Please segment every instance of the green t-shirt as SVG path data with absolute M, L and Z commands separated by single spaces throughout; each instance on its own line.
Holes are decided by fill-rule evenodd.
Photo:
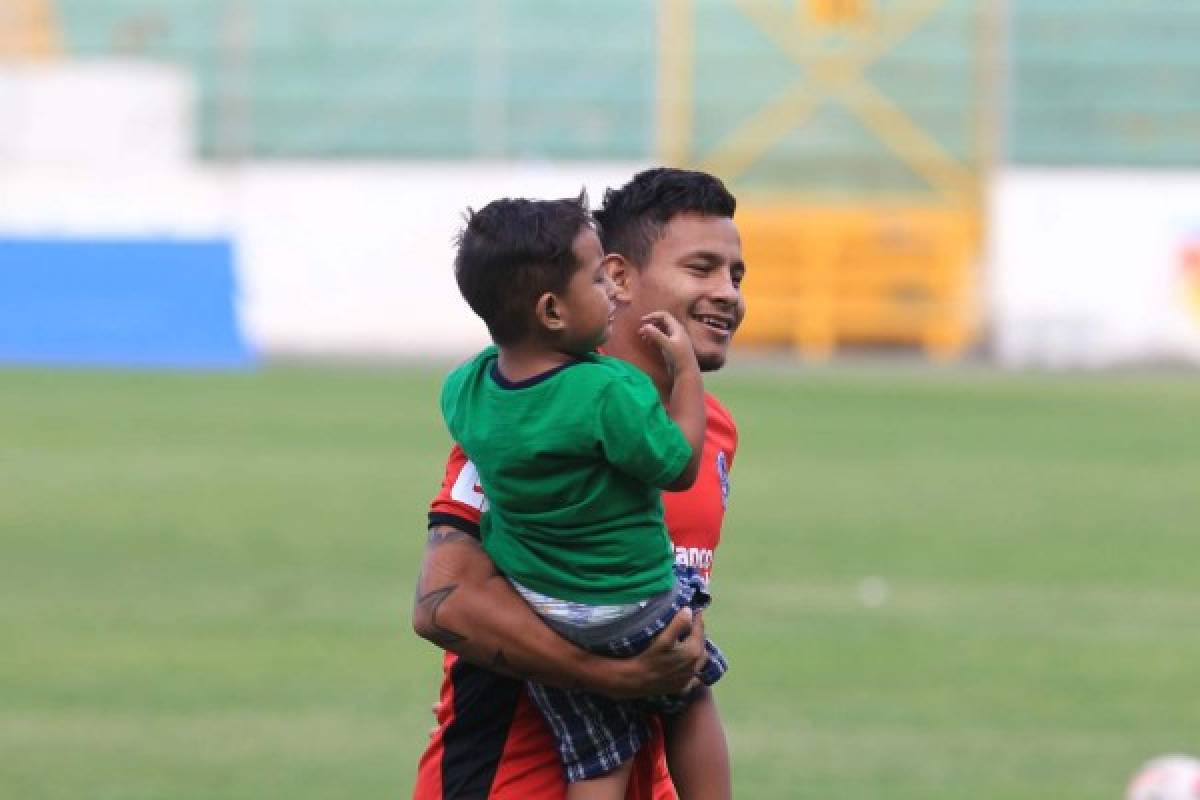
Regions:
M 483 546 L 502 572 L 529 588 L 557 598 L 589 604 L 612 604 L 638 601 L 671 588 L 673 552 L 664 524 L 659 488 L 670 484 L 681 474 L 691 456 L 691 448 L 679 428 L 669 419 L 651 380 L 637 368 L 608 356 L 593 354 L 525 382 L 510 384 L 496 371 L 497 349 L 491 346 L 450 374 L 442 388 L 441 405 L 448 430 L 477 468 L 489 506 L 481 524 Z

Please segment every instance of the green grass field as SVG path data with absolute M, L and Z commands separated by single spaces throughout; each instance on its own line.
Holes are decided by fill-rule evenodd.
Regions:
M 742 366 L 710 382 L 740 420 L 742 438 L 708 626 L 733 663 L 718 692 L 731 743 L 739 798 L 941 800 L 1118 798 L 1135 765 L 1155 753 L 1200 750 L 1200 382 L 1188 376 L 1010 376 L 968 371 L 841 369 L 799 371 Z M 438 653 L 409 633 L 408 614 L 427 501 L 439 481 L 446 443 L 435 409 L 440 369 L 290 369 L 234 376 L 0 370 L 0 798 L 394 798 L 407 796 L 440 674 Z

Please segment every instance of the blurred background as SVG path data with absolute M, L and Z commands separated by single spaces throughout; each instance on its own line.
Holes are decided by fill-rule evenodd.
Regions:
M 741 797 L 1118 798 L 1137 764 L 1158 753 L 1200 751 L 1200 701 L 1195 694 L 1200 445 L 1196 421 L 1200 328 L 1200 6 L 1191 0 L 450 0 L 0 0 L 0 633 L 0 794 L 15 797 L 405 797 L 438 685 L 439 655 L 406 630 L 426 504 L 439 483 L 446 444 L 434 401 L 443 369 L 487 340 L 453 285 L 450 248 L 464 209 L 501 196 L 567 196 L 586 186 L 593 200 L 650 164 L 713 171 L 738 194 L 749 310 L 730 366 L 709 381 L 740 421 L 742 440 L 709 626 L 736 664 L 721 692 Z
M 566 194 L 585 184 L 597 195 L 643 165 L 667 163 L 711 170 L 733 186 L 742 203 L 739 219 L 753 275 L 746 287 L 752 310 L 739 344 L 784 347 L 815 360 L 864 346 L 907 349 L 941 359 L 975 355 L 1005 364 L 1067 366 L 1200 359 L 1200 193 L 1187 171 L 1200 165 L 1200 65 L 1194 45 L 1200 10 L 1183 1 L 914 0 L 621 0 L 594 6 L 509 0 L 391 3 L 254 0 L 7 0 L 0 18 L 0 165 L 5 177 L 0 222 L 8 273 L 27 258 L 52 258 L 58 271 L 97 254 L 77 242 L 118 238 L 133 255 L 115 274 L 131 273 L 123 292 L 143 296 L 144 308 L 117 328 L 99 304 L 90 322 L 52 311 L 4 328 L 0 356 L 10 359 L 104 360 L 102 339 L 132 336 L 115 360 L 144 360 L 137 328 L 151 325 L 148 296 L 174 292 L 153 266 L 197 258 L 193 281 L 231 270 L 234 279 L 199 292 L 220 310 L 220 294 L 235 291 L 229 320 L 186 311 L 197 337 L 207 324 L 215 359 L 287 353 L 411 354 L 466 352 L 482 340 L 482 329 L 464 314 L 448 271 L 450 240 L 463 208 L 505 194 Z M 49 302 L 27 274 L 22 302 Z M 178 347 L 178 358 L 203 358 L 203 342 Z M 217 248 L 197 254 L 197 240 Z

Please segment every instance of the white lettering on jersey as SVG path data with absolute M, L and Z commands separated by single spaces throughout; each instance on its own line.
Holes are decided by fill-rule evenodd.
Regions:
M 477 469 L 472 462 L 466 460 L 451 491 L 451 499 L 457 502 L 474 507 L 482 513 L 488 510 L 489 504 L 484 494 L 480 483 Z
M 712 566 L 713 558 L 713 549 L 677 546 L 674 548 L 675 554 L 675 561 L 677 565 L 696 568 L 707 578 Z

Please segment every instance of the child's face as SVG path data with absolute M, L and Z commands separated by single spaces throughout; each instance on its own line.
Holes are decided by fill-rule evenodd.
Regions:
M 615 308 L 614 287 L 603 264 L 604 255 L 602 246 L 596 232 L 589 227 L 582 230 L 573 242 L 572 250 L 579 266 L 571 278 L 561 298 L 566 326 L 563 332 L 565 349 L 574 353 L 586 353 L 603 343 L 609 337 Z

